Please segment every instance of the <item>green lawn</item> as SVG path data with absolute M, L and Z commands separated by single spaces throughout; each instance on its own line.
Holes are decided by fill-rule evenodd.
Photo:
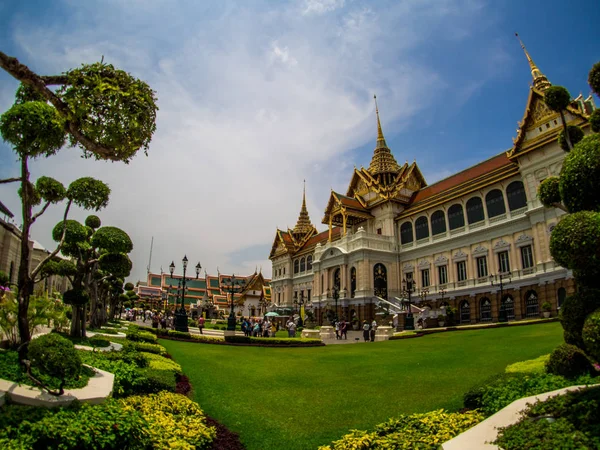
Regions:
M 399 413 L 422 412 L 440 408 L 456 410 L 462 407 L 462 395 L 471 386 L 505 369 L 508 364 L 537 357 L 550 351 L 562 341 L 562 329 L 558 322 L 535 325 L 433 334 L 419 338 L 362 344 L 336 345 L 313 348 L 272 348 L 207 345 L 164 340 L 160 341 L 188 375 L 195 390 L 195 399 L 207 413 L 240 434 L 240 438 L 249 450 L 286 449 L 312 449 L 338 438 L 352 428 L 367 429 Z

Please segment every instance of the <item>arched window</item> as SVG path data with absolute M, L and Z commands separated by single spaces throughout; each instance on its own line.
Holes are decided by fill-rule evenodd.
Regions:
M 302 257 L 300 261 L 300 272 L 305 272 L 306 268 L 306 262 L 304 257 Z
M 560 308 L 563 304 L 566 298 L 566 289 L 562 287 L 560 288 L 559 288 L 557 293 L 558 301 L 558 307 Z
M 505 312 L 507 321 L 508 320 L 514 320 L 515 316 L 514 315 L 514 302 L 513 298 L 509 295 L 505 295 L 501 302 L 501 310 L 503 309 Z
M 459 308 L 460 314 L 460 323 L 470 323 L 470 306 L 468 302 L 469 301 L 463 300 L 460 304 Z
M 401 240 L 401 244 L 405 244 L 413 242 L 413 230 L 412 223 L 410 222 L 405 222 L 401 225 L 400 232 Z
M 448 213 L 448 218 L 449 226 L 450 230 L 452 230 L 466 226 L 465 225 L 465 221 L 464 216 L 463 209 L 462 205 L 458 204 L 454 204 L 449 208 Z
M 338 291 L 339 292 L 341 284 L 340 271 L 340 270 L 341 269 L 337 268 L 334 273 L 333 282 L 333 287 L 337 289 Z
M 473 197 L 467 201 L 466 207 L 467 211 L 467 215 L 468 223 L 471 224 L 479 222 L 485 220 L 482 201 L 480 197 Z
M 351 286 L 350 297 L 353 298 L 355 297 L 356 285 L 356 268 L 354 267 L 352 267 L 350 273 L 351 282 Z
M 523 183 L 520 181 L 514 181 L 507 186 L 506 193 L 510 212 L 511 211 L 522 208 L 527 206 L 527 200 Z
M 526 317 L 539 317 L 539 305 L 537 293 L 532 290 L 527 292 L 525 297 L 526 305 Z
M 488 322 L 492 321 L 491 304 L 490 300 L 486 297 L 482 297 L 480 301 L 480 321 L 483 322 Z
M 374 266 L 374 295 L 387 300 L 387 272 L 386 268 L 383 264 L 379 263 Z
M 426 216 L 421 216 L 416 220 L 415 225 L 416 239 L 417 241 L 421 239 L 423 239 L 429 237 L 429 232 L 428 221 Z
M 312 263 L 313 259 L 312 255 L 309 255 L 307 258 L 307 270 L 312 270 Z
M 297 258 L 294 262 L 294 272 L 296 275 L 299 271 L 299 261 Z
M 431 225 L 432 235 L 436 235 L 446 233 L 446 226 L 445 215 L 442 210 L 437 210 L 432 214 L 431 219 Z
M 503 196 L 502 191 L 498 189 L 494 189 L 487 194 L 485 198 L 488 217 L 492 218 L 506 213 L 506 210 Z

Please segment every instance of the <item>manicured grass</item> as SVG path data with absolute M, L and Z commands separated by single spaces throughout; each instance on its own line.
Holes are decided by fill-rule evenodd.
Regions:
M 472 386 L 497 373 L 503 373 L 508 364 L 534 358 L 548 353 L 562 341 L 562 328 L 557 322 L 536 325 L 434 334 L 414 339 L 308 348 L 273 348 L 206 345 L 165 340 L 159 341 L 180 365 L 194 387 L 195 399 L 206 413 L 240 434 L 241 440 L 249 450 L 286 449 L 314 449 L 340 437 L 351 429 L 368 429 L 400 413 L 423 412 L 443 408 L 453 411 L 462 408 L 462 395 Z

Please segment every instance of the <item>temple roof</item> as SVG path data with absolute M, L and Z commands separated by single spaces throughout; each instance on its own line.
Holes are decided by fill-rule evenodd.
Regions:
M 375 99 L 376 110 L 377 128 L 378 132 L 376 146 L 368 171 L 373 175 L 389 173 L 399 173 L 400 167 L 392 154 L 386 143 L 382 130 L 376 100 L 376 96 Z
M 313 231 L 314 227 L 311 222 L 307 209 L 306 205 L 305 190 L 305 184 L 304 186 L 303 195 L 303 199 L 300 213 L 296 225 L 293 230 L 292 230 L 294 234 L 300 235 L 301 234 L 305 234 Z

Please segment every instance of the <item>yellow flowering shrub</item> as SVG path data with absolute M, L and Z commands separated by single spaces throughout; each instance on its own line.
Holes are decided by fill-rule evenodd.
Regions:
M 144 352 L 143 355 L 148 362 L 148 366 L 151 370 L 170 371 L 174 373 L 181 374 L 182 370 L 180 365 L 171 359 L 166 358 L 157 354 L 147 353 Z
M 321 446 L 318 450 L 344 450 L 353 449 L 357 450 L 378 449 L 418 449 L 422 450 L 429 449 L 434 450 L 447 441 L 483 420 L 483 415 L 476 411 L 471 411 L 464 413 L 449 413 L 442 409 L 431 412 L 399 416 L 376 426 L 373 432 L 354 430 L 340 439 L 327 446 Z
M 149 424 L 147 430 L 154 449 L 196 450 L 209 447 L 216 436 L 216 429 L 206 425 L 204 414 L 199 405 L 182 395 L 168 392 L 141 396 L 133 396 L 120 400 L 125 409 L 138 412 Z

